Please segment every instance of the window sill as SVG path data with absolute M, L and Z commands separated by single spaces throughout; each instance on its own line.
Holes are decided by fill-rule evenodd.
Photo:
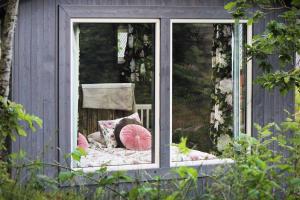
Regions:
M 160 176 L 160 180 L 170 180 L 178 178 L 177 174 L 172 173 L 172 170 L 178 167 L 183 166 L 191 167 L 195 168 L 198 172 L 198 178 L 200 179 L 212 175 L 213 171 L 218 167 L 223 165 L 232 164 L 235 162 L 231 159 L 211 159 L 213 160 L 208 160 L 181 162 L 172 162 L 170 168 L 159 168 L 158 164 L 144 164 L 134 165 L 112 166 L 107 166 L 108 171 L 108 175 L 110 175 L 116 171 L 126 171 L 126 175 L 132 178 L 133 181 L 137 179 L 140 181 L 149 181 L 154 180 L 154 177 Z M 81 177 L 77 177 L 75 185 L 94 185 L 96 183 Z M 91 167 L 87 168 L 73 168 L 73 170 L 83 170 L 84 173 L 92 173 L 101 168 L 99 167 Z M 62 183 L 61 186 L 70 186 L 70 183 Z M 100 178 L 96 174 L 92 177 L 97 180 Z M 131 182 L 125 181 L 121 181 L 117 183 L 129 183 Z
M 226 164 L 230 164 L 234 163 L 234 160 L 230 159 L 212 159 L 210 160 L 205 160 L 189 161 L 173 162 L 171 162 L 170 166 L 173 167 L 190 166 L 198 166 L 215 165 Z
M 150 163 L 152 164 L 145 164 L 127 165 L 120 165 L 110 166 L 106 166 L 108 172 L 121 171 L 136 170 L 153 169 L 158 169 L 159 167 L 159 165 L 155 163 Z M 85 173 L 91 173 L 95 172 L 101 168 L 102 167 L 87 167 L 83 168 L 73 168 L 74 171 L 78 171 L 81 170 Z

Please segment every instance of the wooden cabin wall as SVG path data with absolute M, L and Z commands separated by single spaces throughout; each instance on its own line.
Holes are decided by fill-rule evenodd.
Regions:
M 43 119 L 43 128 L 34 133 L 29 133 L 27 137 L 18 138 L 17 141 L 12 143 L 11 149 L 14 153 L 22 149 L 33 159 L 39 158 L 45 162 L 52 162 L 58 160 L 58 134 L 65 134 L 63 133 L 58 133 L 58 126 L 64 122 L 58 119 L 58 90 L 60 86 L 58 84 L 58 56 L 60 52 L 58 48 L 58 5 L 69 5 L 73 4 L 80 5 L 140 5 L 145 6 L 149 5 L 170 6 L 202 6 L 208 9 L 216 7 L 224 7 L 225 1 L 221 0 L 118 0 L 21 0 L 20 5 L 19 18 L 15 38 L 15 42 L 12 83 L 12 99 L 24 105 L 27 111 L 36 115 Z M 292 91 L 285 97 L 281 96 L 277 90 L 270 92 L 266 91 L 257 85 L 253 85 L 253 101 L 252 114 L 253 122 L 263 124 L 273 121 L 280 121 L 285 117 L 284 108 L 292 112 L 294 108 L 294 95 Z M 253 26 L 253 34 L 261 32 L 267 21 L 275 16 L 268 16 L 267 20 Z M 57 168 L 44 167 L 43 171 L 46 175 L 54 177 L 58 172 Z M 255 61 L 253 64 L 253 77 L 254 79 L 262 72 L 257 67 Z M 202 185 L 206 185 L 206 178 L 199 179 Z M 272 63 L 277 63 L 277 57 L 272 57 Z M 255 130 L 253 132 L 255 136 Z

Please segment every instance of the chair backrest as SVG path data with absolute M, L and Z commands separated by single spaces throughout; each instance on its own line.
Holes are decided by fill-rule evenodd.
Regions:
M 139 115 L 141 119 L 141 121 L 144 127 L 148 129 L 150 128 L 151 116 L 150 117 L 151 113 L 152 105 L 150 104 L 136 104 L 136 108 Z

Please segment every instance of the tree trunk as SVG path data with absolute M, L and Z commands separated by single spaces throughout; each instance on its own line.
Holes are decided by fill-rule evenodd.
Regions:
M 0 64 L 0 96 L 3 96 L 5 101 L 7 100 L 9 93 L 9 88 L 11 69 L 13 53 L 13 44 L 15 28 L 17 20 L 18 10 L 19 4 L 19 0 L 8 0 L 6 8 L 6 12 L 3 26 L 2 45 L 1 49 L 2 48 Z

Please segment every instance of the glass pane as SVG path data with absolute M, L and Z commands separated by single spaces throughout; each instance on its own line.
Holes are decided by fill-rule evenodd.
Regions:
M 151 23 L 126 24 L 110 23 L 79 23 L 74 26 L 74 39 L 72 44 L 73 52 L 73 71 L 74 100 L 73 104 L 74 110 L 74 115 L 78 115 L 74 119 L 74 137 L 76 141 L 74 147 L 83 147 L 88 152 L 87 156 L 81 158 L 80 162 L 76 163 L 78 167 L 97 167 L 105 165 L 109 166 L 153 163 L 153 159 L 154 121 L 154 112 L 155 86 L 154 82 L 155 64 L 155 24 Z
M 245 35 L 246 31 L 245 26 L 239 26 L 238 34 L 239 34 L 237 46 L 235 50 L 240 58 L 237 62 L 237 73 L 234 77 L 239 77 L 237 83 L 239 87 L 233 91 L 233 77 L 235 71 L 233 63 L 233 40 L 234 24 L 223 24 L 173 23 L 173 30 L 172 85 L 172 153 L 171 158 L 173 162 L 184 161 L 208 159 L 212 159 L 217 158 L 213 155 L 218 155 L 228 141 L 234 136 L 233 131 L 234 114 L 233 97 L 237 94 L 239 115 L 238 121 L 242 130 L 246 131 L 244 126 L 246 113 L 245 105 L 246 95 L 246 63 L 243 58 L 244 51 L 243 50 L 246 38 Z M 186 146 L 192 150 L 185 151 L 182 147 L 186 140 Z

